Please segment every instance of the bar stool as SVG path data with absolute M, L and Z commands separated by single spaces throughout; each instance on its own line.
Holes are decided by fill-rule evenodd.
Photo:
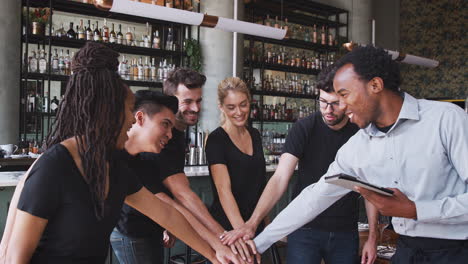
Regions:
M 183 264 L 181 263 L 188 264 L 193 264 L 204 263 L 208 261 L 206 259 L 192 263 L 193 262 L 187 263 L 186 259 L 187 260 L 191 260 L 192 254 L 192 249 L 187 245 L 186 244 L 185 254 L 184 258 L 181 258 L 180 255 L 176 256 L 178 261 L 184 261 L 182 262 L 174 262 L 171 258 L 171 249 L 169 248 L 167 249 L 168 255 L 167 264 Z M 271 259 L 273 264 L 282 264 L 277 245 L 275 242 L 270 248 Z

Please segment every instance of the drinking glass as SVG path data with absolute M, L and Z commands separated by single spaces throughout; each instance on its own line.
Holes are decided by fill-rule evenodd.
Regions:
M 378 223 L 378 227 L 380 235 L 379 240 L 380 238 L 380 243 L 378 244 L 382 244 L 383 234 L 383 232 L 385 229 L 390 223 L 390 217 L 388 216 L 384 216 L 379 214 Z

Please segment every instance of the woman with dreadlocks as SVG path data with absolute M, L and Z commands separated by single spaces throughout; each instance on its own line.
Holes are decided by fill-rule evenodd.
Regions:
M 127 139 L 127 132 L 135 121 L 133 114 L 134 95 L 117 74 L 118 58 L 119 54 L 100 44 L 89 42 L 77 52 L 72 63 L 74 74 L 70 77 L 65 94 L 60 106 L 54 128 L 47 140 L 48 149 L 31 167 L 17 188 L 13 197 L 1 246 L 3 260 L 7 263 L 104 263 L 109 245 L 109 236 L 117 222 L 124 202 L 143 213 L 215 263 L 227 263 L 221 256 L 218 262 L 215 253 L 204 240 L 200 238 L 181 214 L 177 210 L 158 199 L 138 182 L 123 160 L 126 156 L 122 150 Z

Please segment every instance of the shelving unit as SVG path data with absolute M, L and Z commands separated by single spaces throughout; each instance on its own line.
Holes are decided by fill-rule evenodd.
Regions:
M 316 102 L 317 93 L 314 82 L 322 67 L 327 66 L 329 62 L 325 63 L 320 60 L 329 58 L 329 54 L 341 53 L 340 44 L 348 41 L 348 11 L 308 0 L 253 0 L 245 5 L 245 13 L 251 22 L 257 23 L 261 21 L 266 24 L 265 18 L 269 14 L 271 27 L 276 16 L 282 23 L 287 17 L 289 29 L 293 26 L 301 28 L 304 37 L 297 39 L 302 34 L 287 34 L 288 38 L 277 40 L 254 36 L 244 36 L 244 47 L 248 50 L 244 55 L 244 76 L 259 107 L 253 106 L 256 114 L 251 115 L 250 123 L 259 129 L 262 134 L 266 158 L 271 161 L 277 160 L 281 146 L 284 142 L 288 130 L 296 120 L 318 109 Z M 326 28 L 325 39 L 325 45 L 318 39 L 322 33 L 317 31 L 317 42 L 313 42 L 312 31 L 303 27 L 313 27 L 315 25 L 316 29 Z M 267 57 L 267 46 L 277 46 L 277 57 L 271 64 L 270 56 L 275 59 L 274 50 L 270 49 Z M 286 56 L 291 60 L 300 58 L 301 67 L 297 66 L 299 59 L 289 65 L 284 60 Z M 335 37 L 333 43 L 329 41 L 328 33 L 333 33 Z M 289 55 L 284 56 L 285 49 L 289 49 Z M 305 79 L 313 87 L 306 86 Z M 281 63 L 273 64 L 281 58 Z M 267 73 L 273 78 L 265 78 Z M 270 84 L 266 85 L 265 79 L 270 81 Z M 292 54 L 293 49 L 299 49 Z M 276 86 L 271 88 L 274 81 Z M 273 120 L 270 115 L 275 115 Z M 300 103 L 295 100 L 302 100 Z
M 266 91 L 263 80 L 265 71 L 267 70 L 285 73 L 292 73 L 315 76 L 321 71 L 317 68 L 307 68 L 285 65 L 269 63 L 265 62 L 266 52 L 265 45 L 269 44 L 281 46 L 282 47 L 295 48 L 327 55 L 339 51 L 340 42 L 348 41 L 348 11 L 330 6 L 306 0 L 290 0 L 286 1 L 278 0 L 253 0 L 245 5 L 246 10 L 246 14 L 253 23 L 263 20 L 268 14 L 272 19 L 278 16 L 282 22 L 287 17 L 289 23 L 297 24 L 303 26 L 315 26 L 320 27 L 325 26 L 334 30 L 336 39 L 338 43 L 333 45 L 324 45 L 318 42 L 316 43 L 299 39 L 286 38 L 282 40 L 278 40 L 246 35 L 244 40 L 248 42 L 249 51 L 252 51 L 256 42 L 261 44 L 261 52 L 255 57 L 251 52 L 245 54 L 244 73 L 247 72 L 249 77 L 254 76 L 253 69 L 258 69 L 260 73 L 260 89 L 251 89 L 252 94 L 260 97 L 260 109 L 259 118 L 251 121 L 261 124 L 261 130 L 263 130 L 263 124 L 267 120 L 263 120 L 263 112 L 264 96 L 273 96 L 289 98 L 314 99 L 315 95 L 308 93 L 291 93 L 275 91 Z M 285 122 L 283 121 L 267 121 L 269 122 Z
M 85 45 L 85 40 L 72 39 L 53 36 L 52 26 L 46 27 L 45 35 L 35 35 L 31 33 L 29 17 L 24 15 L 36 8 L 49 8 L 51 12 L 48 24 L 54 25 L 54 16 L 65 13 L 71 17 L 77 17 L 94 20 L 96 17 L 125 23 L 150 24 L 152 34 L 153 30 L 159 30 L 161 41 L 161 49 L 148 48 L 144 47 L 123 45 L 114 43 L 103 43 L 119 53 L 132 56 L 143 56 L 160 60 L 166 59 L 177 66 L 184 66 L 188 59 L 187 55 L 183 50 L 183 43 L 186 37 L 191 38 L 191 26 L 182 24 L 159 20 L 110 12 L 97 9 L 94 5 L 70 0 L 22 0 L 22 32 L 20 37 L 22 41 L 21 57 L 20 94 L 21 101 L 20 106 L 20 141 L 34 140 L 40 143 L 47 135 L 55 118 L 55 114 L 50 111 L 51 91 L 51 83 L 55 86 L 60 85 L 60 95 L 64 93 L 69 76 L 57 74 L 51 70 L 51 59 L 54 48 L 63 48 L 78 49 Z M 29 72 L 26 62 L 33 46 L 38 50 L 43 49 L 47 54 L 46 58 L 48 66 L 46 73 Z M 155 89 L 162 89 L 163 85 L 161 81 L 136 80 L 138 79 L 124 80 L 127 85 Z M 30 107 L 28 101 L 30 92 L 45 102 L 48 107 L 34 106 L 33 111 L 28 111 Z M 176 50 L 164 50 L 169 27 L 173 32 Z M 44 96 L 47 92 L 49 97 Z

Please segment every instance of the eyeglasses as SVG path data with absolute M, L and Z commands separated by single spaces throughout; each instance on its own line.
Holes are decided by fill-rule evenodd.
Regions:
M 339 105 L 339 101 L 337 101 L 329 103 L 325 101 L 318 99 L 317 100 L 320 106 L 320 108 L 325 109 L 327 109 L 329 105 L 330 107 L 331 105 L 332 109 L 336 109 Z

